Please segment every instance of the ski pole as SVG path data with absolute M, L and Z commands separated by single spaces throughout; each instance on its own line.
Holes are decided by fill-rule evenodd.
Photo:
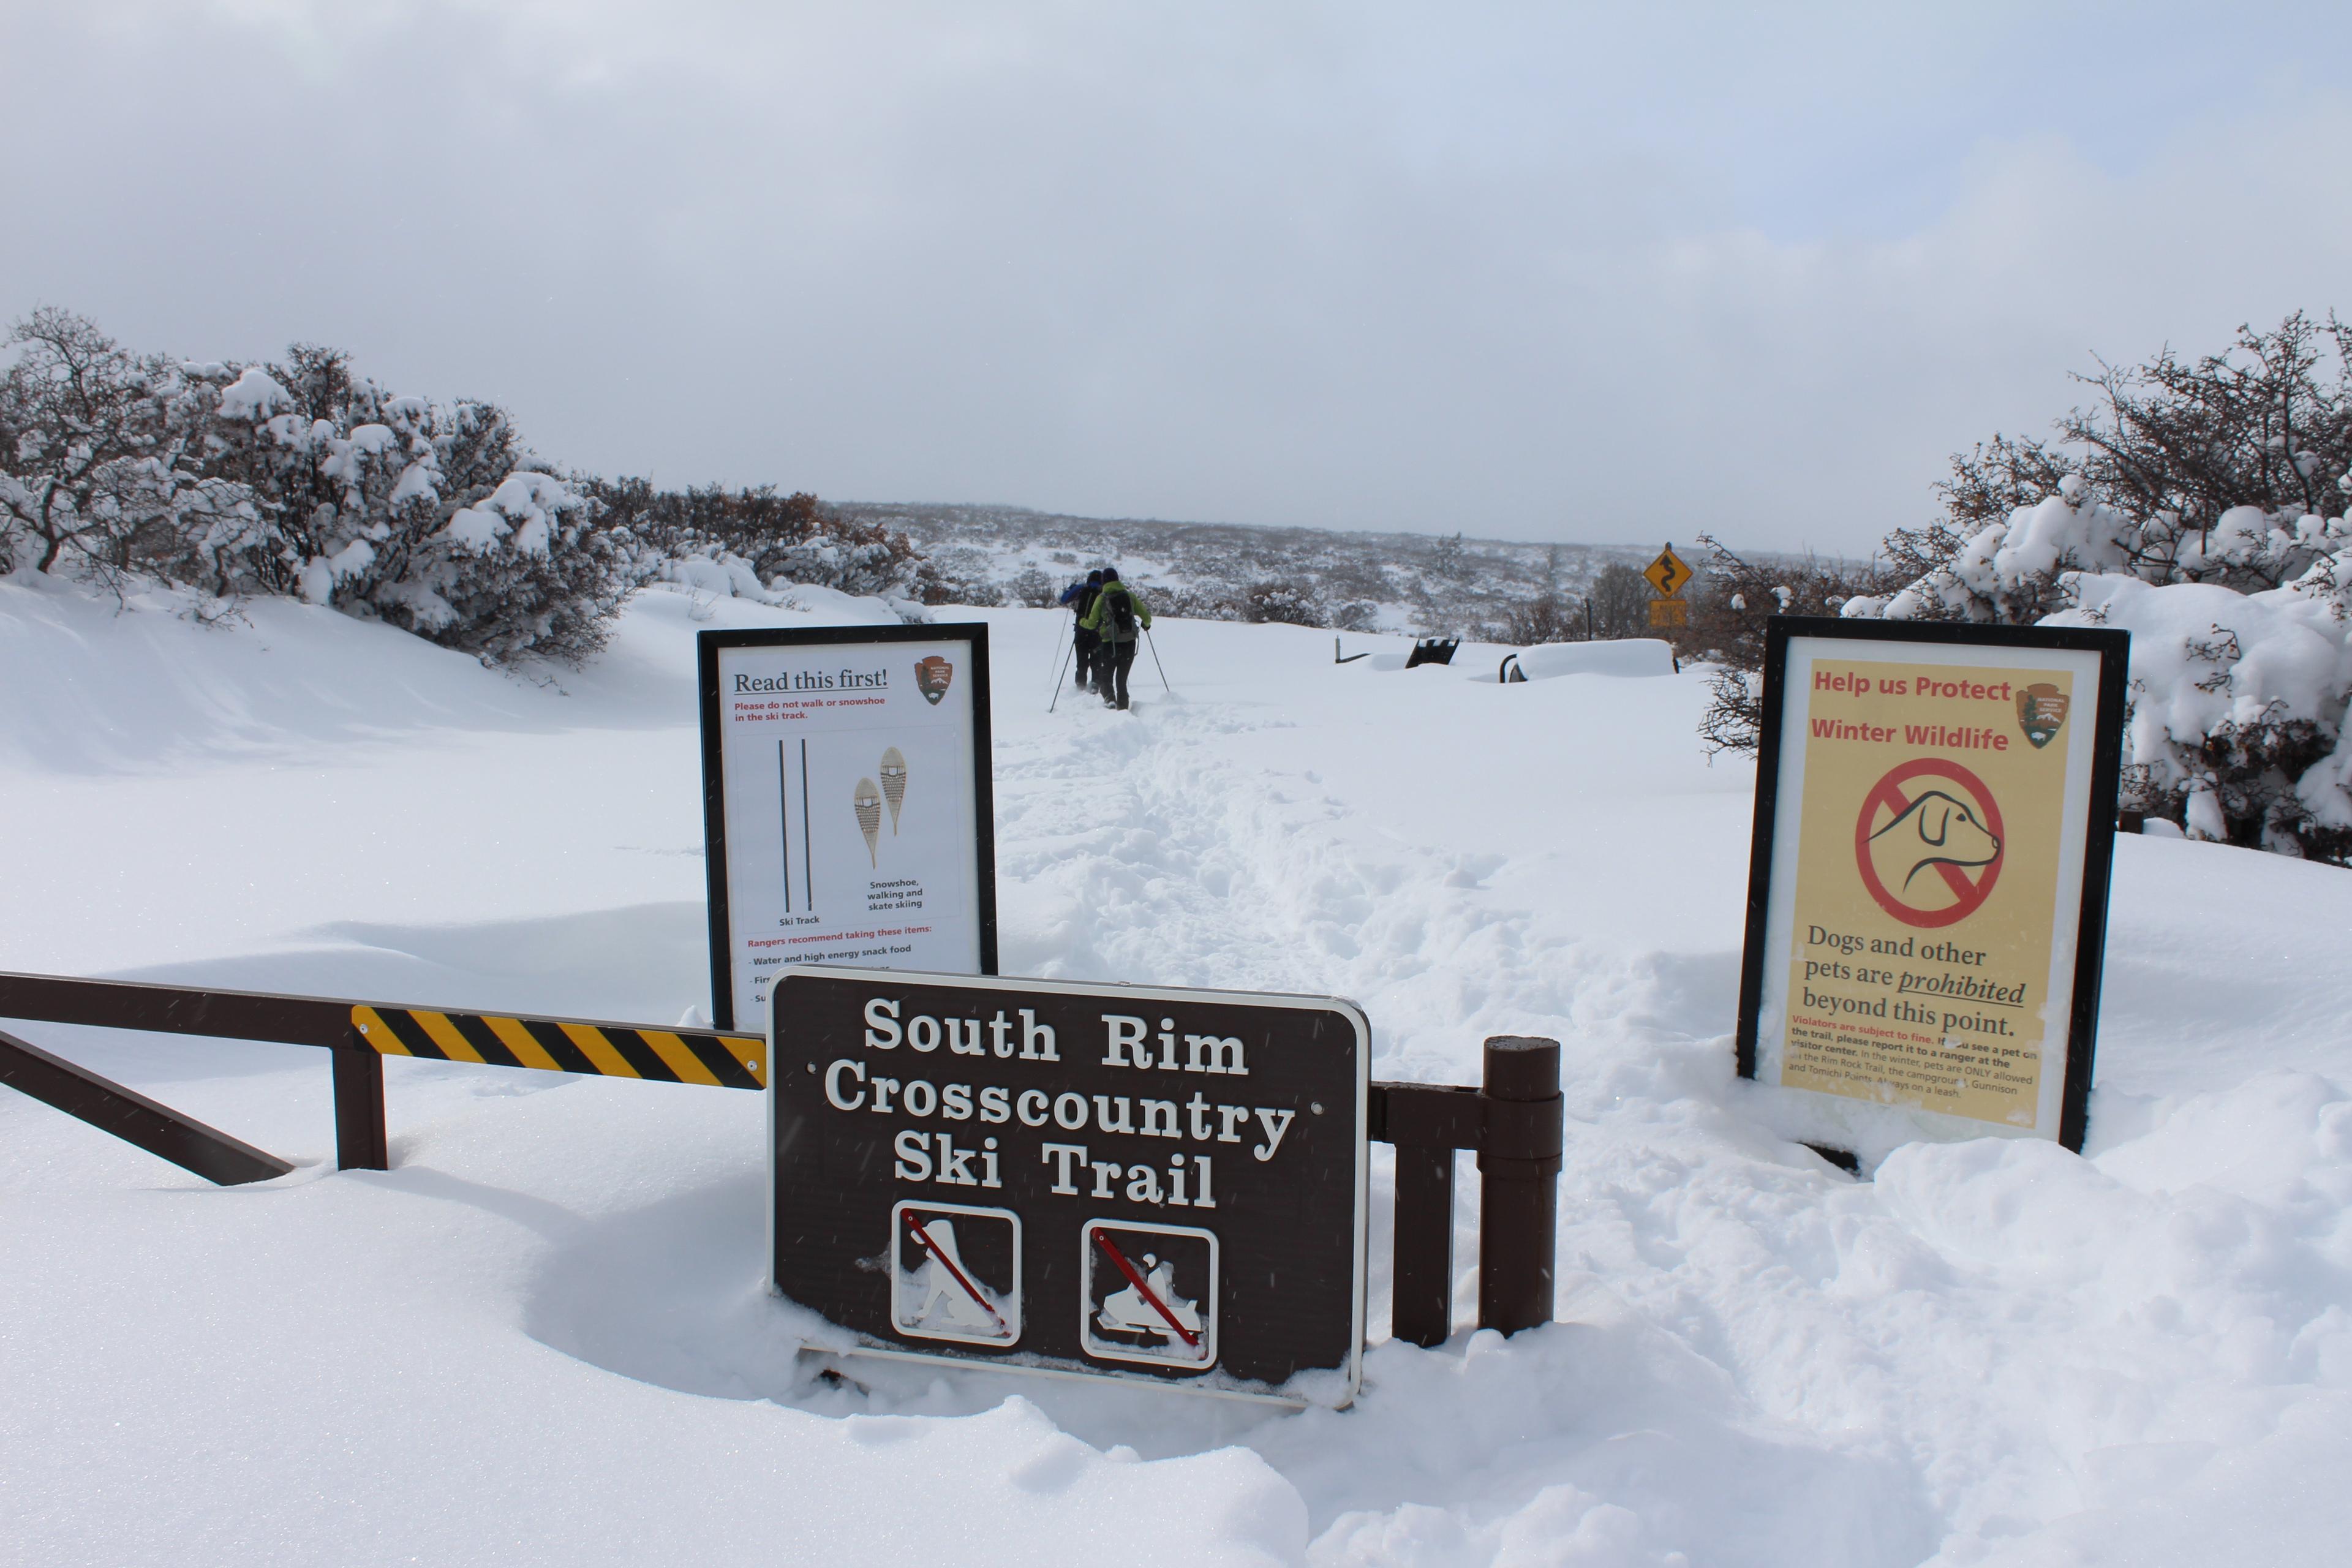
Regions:
M 1049 702 L 1049 715 L 1055 711 L 1057 706 L 1063 670 L 1068 667 L 1066 658 L 1064 662 L 1057 666 L 1055 679 L 1055 688 L 1053 699 Z M 1070 655 L 1075 656 L 1075 641 L 1073 637 L 1069 651 Z
M 1168 681 L 1166 675 L 1156 648 L 1156 639 L 1151 637 L 1150 626 L 1143 628 L 1147 643 L 1153 654 L 1155 665 L 1162 678 L 1164 689 L 1172 694 L 1172 688 Z
M 1057 627 L 1056 651 L 1055 656 L 1056 671 L 1055 683 L 1057 689 L 1060 681 L 1061 647 L 1062 630 Z M 1074 633 L 1073 635 L 1073 648 L 1074 647 Z

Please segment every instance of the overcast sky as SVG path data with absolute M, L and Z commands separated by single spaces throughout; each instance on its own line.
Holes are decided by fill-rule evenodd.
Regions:
M 68 304 L 136 347 L 259 359 L 299 339 L 340 344 L 389 385 L 504 402 L 542 455 L 598 472 L 808 488 L 830 499 L 992 501 L 1087 513 L 1643 542 L 1712 531 L 1735 543 L 1855 552 L 1929 513 L 1948 455 L 2000 429 L 2038 431 L 2079 395 L 2065 373 L 2156 350 L 2219 348 L 2237 323 L 2352 304 L 2352 5 L 1526 5 L 1168 1 L 1151 4 L 740 0 L 0 0 L 0 316 Z

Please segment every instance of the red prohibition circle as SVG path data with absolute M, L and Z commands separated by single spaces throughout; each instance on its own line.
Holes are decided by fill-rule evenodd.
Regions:
M 1883 776 L 1864 795 L 1855 827 L 1855 858 L 1864 884 L 1878 905 L 1898 921 L 1916 928 L 1932 929 L 1953 925 L 1979 909 L 1991 893 L 2006 858 L 2007 837 L 1998 804 L 1991 793 L 1973 773 L 1948 758 L 1921 758 L 1898 765 Z M 1897 818 L 1914 804 L 1899 786 L 1921 776 L 1939 776 L 1966 787 L 1984 815 L 1984 826 L 2000 847 L 1974 881 L 1958 866 L 1938 862 L 1932 868 L 1958 900 L 1948 909 L 1921 910 L 1902 901 L 1881 879 L 1871 859 L 1872 817 L 1882 806 Z

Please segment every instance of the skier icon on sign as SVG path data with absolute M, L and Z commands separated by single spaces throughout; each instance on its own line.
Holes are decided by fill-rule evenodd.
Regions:
M 891 1324 L 899 1332 L 909 1337 L 1000 1346 L 1012 1345 L 1020 1336 L 1021 1310 L 1020 1218 L 1009 1210 L 902 1202 L 893 1206 L 891 1252 L 895 1261 Z
M 1206 1229 L 1097 1219 L 1082 1227 L 1082 1346 L 1087 1356 L 1189 1370 L 1204 1370 L 1216 1360 L 1217 1238 Z

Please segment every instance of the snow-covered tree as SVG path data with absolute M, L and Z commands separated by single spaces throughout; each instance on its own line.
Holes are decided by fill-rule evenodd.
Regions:
M 218 552 L 240 548 L 259 535 L 259 516 L 243 487 L 208 471 L 205 427 L 215 390 L 200 375 L 165 358 L 134 356 L 83 317 L 45 307 L 13 327 L 6 341 L 17 353 L 0 382 L 0 571 L 82 569 L 111 581 L 141 569 L 194 577 Z
M 223 594 L 287 594 L 388 622 L 490 659 L 533 654 L 576 659 L 594 649 L 627 587 L 624 542 L 593 526 L 595 510 L 577 486 L 533 462 L 505 412 L 487 403 L 402 397 L 352 374 L 343 353 L 297 344 L 281 365 L 202 364 L 129 353 L 84 318 L 49 307 L 16 324 L 8 340 L 16 353 L 0 382 L 0 570 L 74 571 L 117 582 L 140 574 Z
M 503 409 L 470 399 L 444 404 L 394 394 L 352 374 L 343 353 L 298 344 L 282 365 L 243 367 L 221 391 L 212 429 L 215 469 L 244 484 L 269 520 L 269 535 L 225 566 L 223 588 L 295 594 L 311 602 L 382 618 L 439 642 L 496 660 L 530 653 L 575 659 L 593 651 L 627 586 L 619 542 L 593 527 L 594 510 L 579 487 L 534 463 Z
M 2256 507 L 2232 508 L 2200 535 L 2181 536 L 2172 520 L 2143 521 L 2089 496 L 2079 476 L 2068 475 L 2055 494 L 1979 531 L 1950 562 L 1892 595 L 1850 600 L 1848 616 L 1925 616 L 2117 626 L 2133 634 L 2124 805 L 2177 819 L 2193 836 L 2343 861 L 2352 853 L 2352 753 L 2345 746 L 2347 702 L 2352 700 L 2352 528 L 2343 514 L 2289 517 Z M 2244 591 L 2228 582 L 2286 576 L 2285 585 Z
M 923 560 L 903 536 L 882 526 L 838 515 L 808 492 L 781 495 L 774 485 L 732 490 L 718 485 L 661 491 L 644 479 L 593 481 L 589 491 L 603 510 L 604 526 L 624 532 L 653 562 L 699 557 L 718 563 L 737 560 L 768 591 L 794 584 L 824 586 L 856 595 L 913 599 L 924 595 Z
M 2344 742 L 2352 691 L 2352 527 L 2345 516 L 2352 480 L 2352 398 L 2342 374 L 2352 331 L 2331 319 L 2324 331 L 2296 314 L 2272 333 L 2243 329 L 2231 351 L 2186 364 L 2167 353 L 2147 366 L 2092 377 L 2105 402 L 2060 422 L 2061 448 L 2002 438 L 1956 463 L 1944 521 L 1889 537 L 1888 551 L 1917 574 L 1897 591 L 1850 599 L 1847 616 L 2120 626 L 2133 633 L 2124 805 L 2176 819 L 2193 836 L 2343 861 L 2352 858 L 2352 754 Z M 2324 374 L 2323 347 L 2335 351 L 2336 374 Z

